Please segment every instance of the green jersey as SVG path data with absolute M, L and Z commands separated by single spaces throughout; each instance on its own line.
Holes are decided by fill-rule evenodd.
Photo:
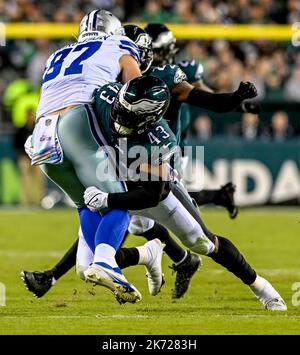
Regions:
M 177 63 L 177 64 L 187 76 L 187 82 L 191 84 L 203 79 L 203 72 L 204 70 L 202 64 L 199 63 L 194 60 L 184 60 Z M 190 105 L 184 103 L 181 108 L 180 115 L 180 128 L 181 144 L 183 144 L 183 141 L 186 134 L 186 132 L 191 123 L 191 120 Z
M 177 63 L 177 64 L 186 75 L 187 79 L 186 81 L 190 83 L 191 84 L 199 80 L 202 80 L 203 76 L 203 72 L 204 70 L 202 64 L 199 63 L 194 60 L 184 60 Z
M 187 80 L 187 76 L 185 74 L 177 65 L 172 65 L 168 64 L 160 67 L 152 67 L 146 75 L 151 75 L 157 77 L 165 82 L 171 93 L 174 87 L 182 82 Z M 177 143 L 179 146 L 181 134 L 181 126 L 180 115 L 181 103 L 176 100 L 171 98 L 171 101 L 168 109 L 164 117 L 167 121 L 170 127 L 175 135 L 177 140 Z
M 97 92 L 95 96 L 95 103 L 94 107 L 100 129 L 108 145 L 114 148 L 119 164 L 121 162 L 124 169 L 124 164 L 135 168 L 139 165 L 143 163 L 154 165 L 159 165 L 164 162 L 172 163 L 171 159 L 177 150 L 177 143 L 176 138 L 166 121 L 162 118 L 153 125 L 150 130 L 141 135 L 133 137 L 126 137 L 120 138 L 120 135 L 116 134 L 112 126 L 113 122 L 111 119 L 111 111 L 112 105 L 122 85 L 118 83 L 113 83 L 102 86 Z M 132 166 L 135 160 L 136 165 Z

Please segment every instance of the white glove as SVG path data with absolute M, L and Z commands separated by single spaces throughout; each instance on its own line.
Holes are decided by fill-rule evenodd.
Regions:
M 28 155 L 31 160 L 33 156 L 33 148 L 32 135 L 30 135 L 27 139 L 24 145 L 25 151 L 27 155 Z
M 93 212 L 95 212 L 102 208 L 107 207 L 108 207 L 108 201 L 107 203 L 108 197 L 108 193 L 106 193 L 93 186 L 86 188 L 84 195 L 84 200 L 87 207 Z

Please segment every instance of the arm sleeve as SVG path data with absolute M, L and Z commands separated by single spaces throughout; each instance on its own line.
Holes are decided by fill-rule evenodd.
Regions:
M 113 208 L 125 210 L 138 210 L 147 208 L 154 207 L 158 204 L 163 194 L 165 187 L 166 182 L 158 181 L 153 182 L 144 182 L 142 186 L 138 186 L 134 188 L 127 192 L 119 193 L 109 193 L 108 198 L 108 207 Z
M 234 110 L 242 102 L 242 98 L 235 92 L 231 93 L 211 93 L 195 88 L 190 92 L 186 102 L 192 105 L 213 111 L 219 113 L 228 112 Z

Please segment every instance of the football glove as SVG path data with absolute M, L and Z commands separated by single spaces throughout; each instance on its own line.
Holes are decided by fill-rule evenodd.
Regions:
M 242 100 L 249 99 L 253 98 L 257 96 L 257 90 L 254 84 L 250 82 L 241 82 L 236 92 L 236 96 L 237 94 Z
M 108 194 L 93 186 L 86 188 L 84 195 L 84 200 L 87 207 L 93 212 L 95 212 L 102 208 L 107 207 L 108 207 Z

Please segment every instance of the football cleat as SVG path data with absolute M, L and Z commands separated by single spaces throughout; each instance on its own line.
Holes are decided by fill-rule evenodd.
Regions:
M 286 311 L 287 309 L 287 307 L 283 299 L 281 298 L 274 298 L 265 303 L 265 308 L 266 310 L 277 311 Z
M 165 283 L 161 265 L 162 259 L 163 249 L 165 246 L 159 239 L 155 239 L 145 243 L 144 247 L 148 250 L 149 260 L 145 265 L 147 273 L 146 274 L 148 282 L 148 287 L 150 295 L 156 296 L 160 291 L 164 283 Z
M 139 291 L 131 284 L 127 281 L 124 275 L 120 274 L 109 268 L 93 263 L 89 267 L 84 273 L 87 282 L 91 282 L 94 286 L 98 285 L 103 286 L 109 289 L 114 295 L 117 301 L 121 304 L 128 302 L 133 303 L 139 302 L 142 297 Z
M 257 276 L 257 278 L 255 282 L 256 286 L 252 285 L 250 287 L 252 291 L 258 299 L 263 305 L 266 310 L 277 311 L 286 311 L 287 307 L 284 301 L 277 291 L 274 288 L 267 280 L 259 276 Z
M 214 203 L 217 205 L 225 207 L 228 211 L 231 219 L 237 218 L 236 217 L 238 213 L 238 208 L 235 204 L 234 198 L 234 194 L 236 189 L 235 185 L 230 182 L 220 188 L 221 189 L 216 192 L 216 195 L 214 199 Z
M 39 272 L 34 272 L 22 271 L 20 275 L 26 288 L 31 292 L 38 298 L 40 298 L 44 296 L 50 289 L 52 287 L 53 275 L 51 271 Z
M 188 252 L 186 258 L 178 265 L 173 264 L 171 268 L 176 272 L 176 277 L 175 282 L 174 289 L 172 289 L 172 298 L 175 299 L 181 298 L 187 291 L 189 287 L 192 278 L 195 273 L 201 265 L 201 259 L 198 255 Z

